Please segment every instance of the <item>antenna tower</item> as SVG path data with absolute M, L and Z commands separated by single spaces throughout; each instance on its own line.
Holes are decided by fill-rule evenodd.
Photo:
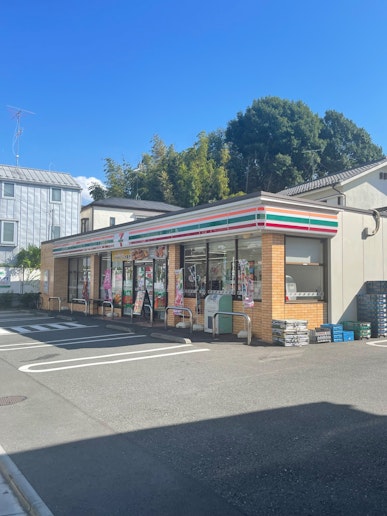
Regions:
M 16 159 L 16 167 L 19 163 L 19 143 L 20 137 L 23 131 L 20 124 L 21 117 L 27 114 L 36 114 L 31 111 L 26 110 L 16 107 L 11 106 L 7 106 L 9 110 L 12 114 L 12 118 L 16 119 L 16 126 L 14 134 L 13 141 L 12 149 Z

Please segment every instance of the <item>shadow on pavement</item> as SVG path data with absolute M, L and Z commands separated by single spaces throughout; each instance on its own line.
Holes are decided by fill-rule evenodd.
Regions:
M 56 516 L 123 514 L 138 515 L 277 515 L 358 515 L 385 514 L 387 495 L 387 418 L 362 412 L 348 406 L 322 402 L 144 430 L 86 440 L 78 440 L 60 445 L 9 455 Z

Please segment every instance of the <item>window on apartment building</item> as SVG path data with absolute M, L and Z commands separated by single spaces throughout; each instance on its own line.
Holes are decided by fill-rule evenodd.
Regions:
M 59 188 L 51 188 L 51 202 L 61 203 L 61 189 Z
M 76 299 L 89 299 L 90 291 L 89 293 L 90 277 L 90 257 L 82 257 L 78 258 L 69 258 L 68 285 L 68 297 L 69 301 Z
M 109 222 L 109 226 L 114 226 L 116 223 L 116 218 L 114 217 L 110 217 Z
M 379 174 L 379 178 L 382 180 L 387 180 L 387 172 L 380 172 Z
M 296 237 L 286 237 L 286 261 L 285 270 L 286 274 L 285 287 L 285 297 L 286 301 L 314 301 L 323 300 L 325 297 L 326 257 L 326 242 L 323 240 L 310 238 Z
M 0 241 L 2 245 L 16 245 L 17 243 L 17 223 L 12 221 L 1 221 L 1 228 Z
M 87 218 L 82 218 L 81 221 L 81 233 L 84 233 L 89 231 L 89 219 Z
M 5 182 L 4 184 L 3 182 L 3 197 L 6 198 L 14 198 L 14 183 Z

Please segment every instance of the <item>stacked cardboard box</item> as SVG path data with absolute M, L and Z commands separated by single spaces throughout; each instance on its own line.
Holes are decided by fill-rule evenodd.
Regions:
M 285 346 L 300 346 L 309 344 L 309 332 L 307 326 L 308 322 L 304 320 L 285 319 L 283 320 L 272 320 L 272 334 L 273 342 Z

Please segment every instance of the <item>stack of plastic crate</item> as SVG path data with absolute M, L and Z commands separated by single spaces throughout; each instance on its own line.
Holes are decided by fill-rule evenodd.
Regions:
M 321 328 L 329 329 L 331 333 L 331 341 L 334 342 L 343 342 L 344 338 L 343 331 L 343 325 L 341 324 L 335 324 L 327 323 L 325 324 L 321 324 Z
M 343 330 L 353 331 L 355 340 L 367 339 L 371 337 L 371 323 L 362 321 L 344 321 L 343 324 Z
M 371 323 L 371 336 L 377 338 L 383 336 L 387 336 L 387 293 L 383 294 L 359 294 L 357 297 L 357 311 L 358 319 L 368 321 Z
M 366 293 L 369 294 L 387 294 L 387 281 L 367 281 L 366 284 Z
M 308 322 L 304 320 L 286 319 L 280 320 L 272 320 L 272 334 L 273 342 L 285 346 L 300 346 L 309 344 L 309 332 L 307 326 Z
M 331 342 L 331 333 L 330 329 L 323 328 L 319 327 L 318 327 L 313 330 L 310 330 L 309 335 L 310 333 L 310 343 L 326 343 Z

